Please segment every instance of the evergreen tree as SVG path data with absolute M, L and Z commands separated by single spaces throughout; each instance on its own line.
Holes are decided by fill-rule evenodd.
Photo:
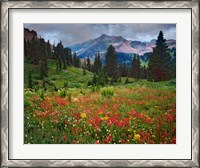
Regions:
M 39 50 L 40 52 L 41 47 L 39 43 L 39 40 L 35 38 L 33 38 L 30 42 L 30 48 L 29 52 L 28 56 L 29 54 L 30 63 L 32 64 L 39 65 L 40 55 Z
M 71 64 L 72 66 L 71 59 L 70 61 L 71 57 L 72 53 L 71 54 L 71 49 L 69 48 L 64 48 L 64 55 L 66 60 L 66 64 L 70 66 Z
M 100 52 L 99 51 L 95 57 L 94 65 L 93 70 L 94 73 L 99 74 L 101 72 L 102 68 L 102 64 L 100 56 Z
M 77 57 L 76 52 L 74 52 L 73 57 L 74 67 L 78 67 L 79 69 L 80 65 L 80 59 Z
M 106 55 L 106 66 L 107 72 L 109 77 L 112 77 L 112 80 L 115 81 L 117 80 L 118 70 L 117 55 L 117 54 L 114 47 L 111 45 L 110 45 L 107 50 Z
M 129 78 L 127 77 L 124 83 L 124 84 L 128 84 L 129 82 Z
M 48 58 L 52 59 L 52 55 L 51 46 L 49 40 L 48 41 L 46 44 L 46 47 Z
M 127 77 L 129 72 L 128 73 L 129 69 L 128 71 L 128 65 L 124 64 L 120 64 L 119 66 L 119 70 L 122 77 Z
M 48 74 L 47 60 L 48 58 L 46 49 L 46 45 L 44 39 L 42 38 L 39 39 L 40 45 L 39 49 L 40 59 L 41 57 L 40 62 L 40 74 L 41 78 L 43 78 L 47 76 Z
M 26 40 L 24 38 L 24 56 L 27 57 L 28 57 L 28 48 Z
M 160 81 L 168 80 L 170 77 L 170 75 L 171 71 L 169 67 L 170 63 L 170 56 L 168 51 L 167 53 L 167 47 L 168 47 L 166 43 L 166 39 L 164 39 L 162 30 L 161 32 L 160 30 L 159 35 L 156 41 L 156 46 L 157 47 L 153 48 L 153 52 L 151 56 L 150 57 L 148 72 L 148 79 L 155 82 Z
M 52 59 L 57 59 L 57 49 L 55 45 L 55 43 L 53 46 Z
M 68 48 L 68 53 L 69 61 L 69 65 L 73 66 L 74 65 L 72 56 L 72 52 L 70 48 Z
M 95 73 L 92 80 L 92 84 L 95 85 L 97 84 L 97 77 Z
M 61 72 L 63 66 L 64 69 L 66 69 L 66 64 L 64 58 L 64 48 L 61 41 L 57 44 L 57 53 L 58 67 Z
M 138 55 L 134 56 L 132 63 L 131 70 L 131 75 L 132 77 L 137 79 L 137 81 L 140 77 L 140 70 L 141 72 L 140 65 L 140 60 Z
M 146 66 L 144 66 L 140 68 L 140 72 L 141 70 L 140 75 L 141 80 L 142 79 L 146 79 L 147 77 L 147 70 Z
M 87 57 L 87 64 L 86 64 L 88 72 L 89 71 L 91 71 L 91 64 L 90 59 L 91 58 Z
M 84 60 L 83 71 L 83 75 L 86 75 L 86 62 Z

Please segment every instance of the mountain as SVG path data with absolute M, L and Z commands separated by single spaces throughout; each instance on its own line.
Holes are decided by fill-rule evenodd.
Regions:
M 24 29 L 24 38 L 27 42 L 27 40 L 32 40 L 33 38 L 37 38 L 37 32 L 33 30 L 30 31 L 29 29 L 25 28 Z
M 89 56 L 92 60 L 98 51 L 104 54 L 106 53 L 108 46 L 112 44 L 115 48 L 117 53 L 125 54 L 129 56 L 134 54 L 138 54 L 141 56 L 145 54 L 146 53 L 152 52 L 152 48 L 155 47 L 156 40 L 154 39 L 153 39 L 149 42 L 134 41 L 128 40 L 120 36 L 109 36 L 105 34 L 104 34 L 99 37 L 94 39 L 92 39 L 87 41 L 79 44 L 77 44 L 70 46 L 70 47 L 74 53 L 75 51 L 80 58 L 85 58 Z M 169 48 L 176 48 L 176 40 L 170 39 L 171 40 L 166 40 L 166 44 L 167 43 Z

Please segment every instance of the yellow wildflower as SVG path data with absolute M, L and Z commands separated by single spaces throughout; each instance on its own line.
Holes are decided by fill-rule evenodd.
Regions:
M 135 140 L 139 140 L 140 139 L 140 135 L 139 134 L 135 134 L 134 137 Z
M 101 120 L 108 120 L 109 118 L 107 115 L 106 116 L 101 118 Z
M 86 113 L 82 113 L 80 114 L 81 118 L 86 118 L 87 117 Z

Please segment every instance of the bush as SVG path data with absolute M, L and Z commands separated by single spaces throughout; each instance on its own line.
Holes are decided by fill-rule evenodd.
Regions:
M 129 81 L 128 77 L 127 77 L 124 83 L 124 84 L 128 84 L 129 82 Z
M 112 97 L 114 94 L 114 88 L 113 87 L 109 87 L 107 88 L 103 88 L 101 91 L 101 95 L 104 97 Z
M 91 86 L 92 84 L 92 82 L 90 81 L 88 81 L 87 86 Z
M 91 89 L 92 92 L 95 92 L 100 90 L 99 86 L 97 85 L 93 85 Z
M 65 96 L 66 98 L 66 92 L 63 88 L 59 93 L 60 97 L 64 98 Z
M 51 80 L 56 81 L 58 79 L 56 77 L 52 77 Z
M 43 100 L 44 100 L 44 93 L 45 92 L 41 91 L 39 93 L 40 98 Z
M 71 95 L 73 94 L 69 93 L 68 96 L 68 101 L 71 102 Z
M 66 82 L 64 82 L 64 87 L 67 88 L 68 88 L 68 81 Z
M 70 83 L 70 86 L 68 87 L 73 88 L 82 88 L 82 85 L 78 83 Z

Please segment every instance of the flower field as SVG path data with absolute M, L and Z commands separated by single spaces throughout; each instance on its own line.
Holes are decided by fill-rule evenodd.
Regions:
M 29 90 L 25 90 L 24 101 L 24 144 L 39 144 L 172 144 L 176 143 L 176 92 L 175 87 L 165 86 L 144 85 L 140 86 L 131 84 L 132 85 L 120 86 L 112 86 L 101 88 L 71 89 L 60 90 L 56 92 L 37 92 Z

